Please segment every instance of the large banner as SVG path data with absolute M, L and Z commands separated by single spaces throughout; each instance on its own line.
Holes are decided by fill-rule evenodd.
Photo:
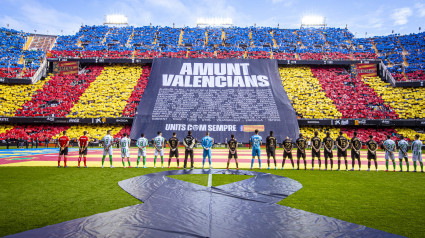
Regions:
M 142 132 L 150 139 L 157 135 L 157 131 L 162 131 L 164 137 L 169 138 L 175 131 L 181 140 L 190 129 L 199 141 L 208 130 L 217 143 L 229 140 L 232 133 L 241 142 L 248 142 L 255 129 L 260 130 L 260 135 L 265 139 L 270 130 L 274 131 L 275 136 L 280 142 L 288 135 L 292 140 L 297 137 L 299 130 L 296 114 L 283 87 L 279 73 L 276 61 L 267 59 L 244 60 L 236 59 L 189 59 L 161 58 L 154 59 L 148 85 L 138 106 L 131 130 L 131 139 L 137 139 Z
M 79 62 L 77 61 L 68 61 L 70 62 L 64 61 L 66 62 L 54 62 L 53 67 L 53 73 L 56 74 L 60 74 L 65 75 L 74 74 L 78 73 L 79 67 Z
M 376 77 L 377 75 L 377 65 L 375 64 L 357 64 L 357 73 L 361 78 L 366 77 Z

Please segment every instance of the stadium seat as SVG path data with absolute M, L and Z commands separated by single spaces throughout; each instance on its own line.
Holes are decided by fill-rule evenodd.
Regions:
M 375 119 L 398 119 L 398 115 L 375 91 L 362 81 L 359 77 L 355 78 L 351 78 L 351 74 L 342 68 L 336 67 L 313 67 L 312 69 L 313 75 L 317 78 L 325 92 L 327 97 L 332 99 L 336 107 L 342 114 L 342 118 L 349 118 L 354 119 L 358 118 Z
M 198 28 L 192 28 L 187 27 L 183 28 L 183 32 L 184 30 L 182 41 L 182 45 L 200 46 L 204 46 L 205 44 L 205 36 L 206 29 L 197 27 Z
M 421 119 L 425 118 L 425 101 L 423 100 L 425 93 L 425 88 L 421 87 L 415 88 L 393 87 L 388 83 L 383 82 L 379 77 L 367 77 L 369 78 L 364 78 L 364 82 L 370 86 L 385 102 L 393 108 L 395 112 L 399 115 L 400 119 Z
M 47 76 L 48 82 L 44 84 L 43 88 L 36 91 L 31 100 L 22 105 L 21 109 L 17 110 L 15 116 L 36 117 L 44 117 L 48 116 L 57 117 L 64 117 L 68 114 L 70 110 L 87 88 L 103 70 L 103 66 L 90 66 L 85 69 L 85 73 L 79 74 Z
M 0 140 L 5 140 L 6 138 L 6 136 L 5 136 L 9 130 L 10 132 L 11 128 L 12 130 L 14 126 L 13 125 L 5 124 L 0 124 Z
M 74 117 L 72 118 L 81 117 L 91 118 L 104 117 L 121 117 L 135 86 L 137 85 L 138 81 L 143 73 L 143 69 L 141 66 L 133 65 L 116 65 L 111 66 L 106 66 L 100 75 L 90 85 L 85 91 L 71 110 L 67 117 Z
M 317 131 L 318 133 L 318 137 L 322 139 L 326 137 L 326 133 L 328 132 L 330 133 L 330 137 L 335 140 L 339 135 L 340 129 L 337 127 L 324 126 L 322 127 L 317 126 L 315 127 L 300 127 L 300 133 L 302 133 L 304 137 L 308 139 L 309 140 L 314 137 L 314 132 Z M 349 137 L 345 134 L 342 135 L 347 138 Z
M 11 129 L 4 133 L 0 133 L 0 138 L 19 139 L 33 140 L 38 138 L 39 141 L 43 141 L 46 139 L 50 139 L 62 131 L 67 130 L 69 126 L 65 125 L 53 125 L 55 126 L 49 125 L 16 125 Z
M 394 129 L 398 132 L 396 133 L 404 136 L 406 140 L 410 141 L 414 141 L 415 139 L 415 135 L 419 134 L 419 138 L 421 141 L 425 141 L 425 135 L 424 133 L 420 133 L 412 129 L 408 128 L 396 128 Z
M 24 85 L 18 84 L 14 85 L 4 84 L 0 84 L 0 105 L 1 109 L 0 112 L 0 116 L 7 116 L 12 117 L 19 113 L 18 110 L 21 109 L 24 104 L 31 100 L 35 92 L 37 92 L 41 90 L 45 84 L 49 79 L 43 81 L 39 81 L 34 84 Z
M 283 85 L 293 106 L 299 117 L 320 119 L 331 118 L 340 118 L 342 115 L 337 109 L 330 98 L 326 97 L 325 93 L 322 89 L 318 80 L 313 75 L 309 67 L 280 67 L 279 69 Z
M 74 125 L 68 128 L 64 128 L 52 137 L 52 138 L 56 139 L 60 137 L 62 132 L 62 131 L 66 130 L 67 132 L 67 136 L 71 139 L 76 139 L 83 135 L 83 131 L 87 131 L 87 136 L 91 139 L 95 139 L 100 140 L 106 135 L 108 130 L 111 130 L 111 135 L 113 136 L 117 134 L 124 126 L 118 125 L 96 125 L 90 124 L 92 125 Z
M 150 75 L 150 67 L 148 66 L 144 66 L 143 68 L 143 72 L 139 79 L 137 84 L 132 91 L 131 95 L 127 101 L 127 104 L 124 109 L 122 113 L 123 118 L 124 117 L 134 117 L 136 110 L 141 99 L 145 89 L 146 89 L 147 84 L 149 75 Z
M 355 135 L 352 133 L 356 132 L 359 134 L 357 135 L 362 142 L 365 143 L 369 140 L 369 135 L 373 135 L 376 142 L 381 143 L 387 139 L 387 135 L 390 135 L 392 140 L 397 141 L 398 139 L 397 131 L 392 128 L 369 128 L 349 127 L 342 127 L 340 130 L 344 133 L 350 138 L 351 138 Z
M 125 125 L 118 133 L 114 134 L 114 138 L 122 138 L 124 133 L 127 133 L 125 134 L 130 135 L 131 127 L 130 125 Z

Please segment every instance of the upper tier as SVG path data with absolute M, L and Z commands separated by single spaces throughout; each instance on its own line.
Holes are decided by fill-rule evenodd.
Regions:
M 424 63 L 425 33 L 405 35 L 395 35 L 367 38 L 355 38 L 349 30 L 338 28 L 317 28 L 283 29 L 268 27 L 192 28 L 176 28 L 152 26 L 132 27 L 82 26 L 76 35 L 59 37 L 50 57 L 113 58 L 153 58 L 158 57 L 201 58 L 270 58 L 288 60 L 319 60 L 382 59 L 386 64 L 397 81 L 425 80 Z
M 147 58 L 166 57 L 189 58 L 268 58 L 288 60 L 327 60 L 382 59 L 397 81 L 425 80 L 424 59 L 425 33 L 402 35 L 394 35 L 366 38 L 355 38 L 349 30 L 338 28 L 317 28 L 283 29 L 267 27 L 191 28 L 176 28 L 153 26 L 134 27 L 82 26 L 75 35 L 59 36 L 54 43 L 53 49 L 46 55 L 51 58 L 62 57 L 91 58 Z M 27 60 L 27 66 L 36 69 L 45 55 L 46 46 L 34 47 L 32 52 L 27 49 L 34 37 L 22 32 L 1 28 L 0 49 L 0 77 L 32 76 L 31 72 L 27 74 L 21 69 L 25 67 L 23 61 Z

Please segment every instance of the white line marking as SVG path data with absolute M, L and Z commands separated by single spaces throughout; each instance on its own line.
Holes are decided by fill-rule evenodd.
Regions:
M 211 187 L 212 185 L 212 173 L 210 173 L 208 177 L 208 187 Z

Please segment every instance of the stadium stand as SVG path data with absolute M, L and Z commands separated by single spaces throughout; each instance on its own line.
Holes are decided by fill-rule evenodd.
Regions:
M 135 27 L 133 33 L 132 37 L 130 39 L 130 45 L 131 45 L 137 49 L 142 46 L 152 46 L 156 38 L 157 30 L 158 32 L 158 27 L 146 26 L 142 26 L 144 27 Z
M 231 28 L 224 28 L 225 36 L 225 44 L 227 45 L 238 46 L 242 45 L 249 46 L 251 45 L 250 30 L 249 28 L 229 27 Z
M 320 60 L 324 59 L 323 51 L 323 47 L 325 43 L 325 40 L 323 35 L 320 30 L 321 29 L 311 28 L 303 28 L 297 31 L 297 35 L 299 36 L 301 47 L 298 47 L 296 50 L 302 60 Z
M 275 42 L 274 46 L 280 50 L 281 52 L 288 53 L 295 53 L 295 51 L 298 45 L 297 45 L 299 41 L 299 37 L 296 34 L 296 30 L 292 29 L 273 29 L 273 38 Z
M 412 129 L 408 128 L 395 128 L 398 134 L 403 135 L 406 139 L 406 140 L 410 141 L 414 141 L 416 139 L 414 138 L 418 133 L 420 140 L 425 141 L 425 135 L 424 133 L 420 133 Z
M 117 65 L 115 66 L 105 66 L 101 74 L 90 85 L 81 96 L 78 102 L 74 106 L 67 117 L 83 117 L 87 118 L 106 117 L 121 117 L 129 99 L 132 91 L 137 84 L 143 72 L 143 68 L 141 66 L 129 65 Z
M 369 139 L 369 135 L 373 135 L 376 142 L 381 143 L 386 140 L 386 135 L 391 135 L 391 139 L 395 141 L 399 140 L 398 137 L 400 133 L 398 131 L 399 129 L 395 130 L 394 128 L 373 128 L 351 127 L 342 127 L 320 126 L 316 126 L 312 127 L 300 127 L 300 133 L 302 133 L 304 137 L 311 139 L 314 135 L 315 130 L 319 133 L 318 137 L 322 139 L 325 137 L 327 132 L 330 132 L 330 136 L 335 140 L 339 135 L 339 132 L 342 131 L 344 137 L 350 139 L 354 136 L 353 132 L 357 132 L 360 140 L 365 144 Z M 412 130 L 409 130 L 411 134 Z M 403 132 L 405 130 L 400 130 Z
M 79 44 L 79 38 L 81 35 L 80 31 L 76 35 L 64 36 L 59 36 L 56 40 L 56 42 L 54 46 L 47 56 L 50 58 L 56 58 L 60 57 L 65 58 L 75 58 L 80 57 L 80 52 L 82 48 Z
M 340 118 L 342 115 L 334 105 L 333 101 L 328 97 L 322 89 L 318 80 L 313 75 L 309 67 L 280 67 L 279 70 L 285 90 L 294 108 L 297 113 L 298 117 L 307 118 L 323 119 L 328 118 Z
M 246 58 L 255 59 L 267 59 L 271 58 L 271 54 L 270 49 L 269 47 L 248 47 L 247 50 Z
M 372 89 L 359 78 L 351 78 L 351 74 L 342 68 L 336 67 L 314 67 L 312 70 L 313 74 L 319 81 L 326 94 L 326 96 L 332 99 L 336 107 L 342 114 L 342 118 L 350 118 L 354 119 L 358 118 L 375 119 L 398 119 L 398 115 L 394 111 L 384 100 L 377 95 L 373 89 Z
M 217 57 L 214 55 L 214 49 L 211 47 L 205 46 L 207 47 L 196 46 L 195 47 L 191 47 L 188 53 L 188 57 L 191 58 L 213 58 Z
M 162 52 L 159 53 L 158 58 L 187 58 L 187 49 L 184 47 L 164 47 L 166 48 L 162 48 Z
M 124 133 L 127 133 L 125 134 L 129 135 L 131 130 L 131 126 L 129 125 L 125 125 L 118 133 L 114 135 L 114 138 L 122 138 Z
M 210 45 L 219 45 L 223 44 L 223 42 L 222 37 L 223 33 L 222 29 L 218 28 L 213 28 L 209 27 L 208 29 L 207 27 L 207 44 Z
M 25 36 L 26 38 L 27 34 L 22 32 L 11 29 L 3 28 L 3 26 L 0 30 L 0 69 L 1 77 L 9 77 L 11 78 L 18 77 L 20 72 L 23 68 L 23 64 L 19 62 L 23 54 L 23 48 L 26 41 Z
M 423 31 L 422 33 L 405 35 L 403 36 L 399 36 L 400 43 L 404 50 L 405 60 L 405 66 L 406 64 L 405 72 L 406 78 L 409 80 L 416 81 L 421 80 L 421 81 L 425 80 L 425 70 L 424 66 L 425 62 L 425 34 Z
M 86 68 L 85 72 L 81 74 L 60 75 L 49 76 L 45 79 L 49 81 L 44 84 L 44 86 L 35 92 L 31 100 L 24 103 L 20 109 L 15 114 L 15 116 L 35 117 L 40 116 L 65 117 L 87 88 L 103 70 L 103 66 L 90 66 Z
M 162 28 L 158 28 L 157 37 L 157 42 L 156 42 L 159 46 L 163 45 L 170 46 L 178 46 L 179 44 L 180 36 L 182 32 L 182 29 L 179 28 L 163 27 Z
M 67 130 L 69 126 L 63 125 L 64 126 L 58 125 L 53 126 L 51 125 L 16 125 L 11 129 L 4 133 L 0 133 L 0 139 L 4 138 L 15 139 L 20 139 L 33 140 L 38 139 L 39 141 L 43 141 L 46 139 L 50 139 L 62 131 Z
M 120 125 L 74 125 L 68 128 L 60 128 L 60 130 L 56 134 L 52 135 L 52 138 L 56 139 L 60 137 L 62 133 L 62 131 L 66 130 L 67 132 L 67 136 L 71 139 L 80 138 L 78 137 L 82 136 L 84 131 L 85 131 L 89 132 L 87 136 L 91 139 L 95 139 L 100 140 L 106 135 L 108 130 L 111 130 L 111 135 L 115 135 L 120 132 L 120 130 L 124 127 Z
M 387 139 L 387 135 L 390 135 L 392 140 L 397 141 L 398 139 L 398 133 L 392 128 L 361 128 L 343 127 L 339 129 L 350 138 L 354 136 L 353 132 L 357 132 L 358 134 L 359 139 L 364 143 L 366 143 L 369 139 L 369 135 L 373 135 L 376 142 L 381 143 Z
M 266 45 L 273 46 L 273 39 L 271 34 L 272 30 L 272 28 L 270 27 L 252 27 L 250 28 L 252 40 L 253 45 L 258 47 L 262 47 Z
M 355 38 L 351 39 L 351 48 L 353 53 L 354 59 L 377 59 L 377 56 L 372 43 L 370 39 L 364 38 Z
M 205 41 L 206 31 L 204 28 L 191 28 L 185 27 L 187 28 L 183 28 L 184 34 L 183 32 L 182 45 L 198 46 L 202 46 L 205 45 Z
M 283 29 L 267 27 L 191 28 L 178 28 L 151 26 L 136 27 L 82 26 L 75 35 L 54 37 L 50 36 L 32 35 L 4 28 L 0 28 L 0 77 L 8 78 L 21 77 L 31 77 L 38 68 L 47 53 L 47 57 L 82 58 L 108 58 L 113 59 L 136 58 L 150 59 L 162 57 L 185 58 L 233 58 L 297 60 L 326 60 L 381 59 L 387 66 L 397 81 L 425 80 L 424 57 L 425 33 L 402 35 L 394 35 L 366 38 L 354 38 L 353 34 L 346 29 L 336 28 L 317 28 Z M 0 85 L 0 116 L 12 117 L 16 116 L 33 117 L 42 116 L 95 118 L 106 117 L 133 117 L 148 82 L 150 66 L 120 65 L 88 66 L 83 74 L 67 75 L 52 75 L 33 85 Z M 314 119 L 425 119 L 424 89 L 420 88 L 395 88 L 378 78 L 353 78 L 346 68 L 340 67 L 279 67 L 283 85 L 299 118 Z M 362 142 L 367 141 L 368 134 L 375 134 L 375 140 L 380 142 L 389 134 L 395 140 L 400 133 L 412 140 L 417 131 L 411 129 L 401 128 L 301 127 L 301 132 L 311 139 L 315 130 L 319 131 L 321 139 L 328 130 L 334 139 L 341 130 L 348 137 L 352 137 L 354 131 L 358 132 Z M 37 125 L 19 126 L 1 125 L 0 130 L 0 137 L 23 138 L 32 138 L 38 134 L 44 138 L 57 137 L 58 133 L 69 128 L 66 126 L 41 126 Z M 89 130 L 89 134 L 100 140 L 110 127 L 115 137 L 122 137 L 122 133 L 129 133 L 131 126 L 115 126 L 111 125 L 95 126 L 78 125 L 68 129 L 72 136 L 79 137 L 84 130 Z M 419 133 L 423 139 L 425 134 Z
M 5 124 L 1 124 L 0 127 L 0 135 L 4 134 L 11 130 L 12 128 L 13 130 L 14 125 Z M 0 137 L 0 140 L 5 139 L 4 137 L 2 137 L 4 138 Z
M 379 77 L 367 77 L 369 78 L 364 78 L 364 82 L 370 86 L 385 102 L 387 104 L 391 106 L 401 119 L 414 119 L 425 118 L 425 103 L 424 98 L 425 92 L 425 88 L 422 87 L 418 88 L 409 88 L 393 87 L 388 83 L 383 82 Z
M 134 54 L 135 58 L 151 59 L 159 57 L 160 51 L 159 53 L 160 49 L 156 47 L 149 48 L 145 47 L 137 47 L 137 49 Z
M 41 50 L 45 52 L 46 52 L 51 49 L 56 40 L 56 36 L 48 36 L 40 35 L 36 35 L 34 36 L 33 36 L 30 43 L 28 47 L 28 50 Z
M 16 85 L 0 84 L 0 105 L 1 109 L 0 112 L 0 116 L 4 116 L 13 117 L 17 111 L 19 109 L 27 102 L 31 100 L 32 97 L 35 92 L 42 89 L 45 83 L 49 82 L 48 78 L 47 80 L 36 82 L 38 83 L 27 85 Z
M 130 38 L 133 33 L 134 28 L 131 26 L 128 26 L 124 27 L 109 27 L 109 31 L 106 35 L 104 42 L 107 46 L 109 51 L 116 51 L 127 50 L 126 46 Z
M 352 33 L 346 29 L 336 28 L 316 28 L 284 29 L 265 27 L 196 28 L 178 28 L 145 26 L 136 28 L 130 27 L 82 26 L 79 32 L 72 36 L 59 36 L 53 49 L 49 53 L 47 57 L 113 58 L 112 59 L 133 57 L 150 59 L 155 57 L 200 58 L 210 57 L 225 58 L 271 58 L 287 60 L 339 60 L 362 59 L 378 59 L 382 59 L 387 65 L 397 81 L 420 80 L 425 80 L 424 61 L 424 33 L 405 35 L 394 35 L 366 38 L 354 38 Z M 216 49 L 208 48 L 202 49 L 205 43 L 210 46 L 216 45 Z M 193 46 L 188 55 L 188 50 L 182 46 Z M 264 48 L 265 44 L 272 48 Z M 0 73 L 5 71 L 0 68 Z M 249 47 L 245 53 L 245 47 Z
M 150 73 L 150 68 L 149 66 L 145 66 L 144 65 L 142 74 L 139 79 L 136 86 L 134 88 L 131 93 L 131 95 L 127 101 L 127 104 L 124 109 L 122 113 L 123 118 L 124 117 L 134 117 L 137 107 L 141 99 L 147 84 Z
M 106 45 L 103 44 L 106 39 L 105 37 L 109 30 L 108 26 L 89 26 L 85 25 L 87 26 L 82 26 L 80 30 L 81 35 L 80 39 L 81 43 L 84 48 L 85 51 L 100 51 L 105 50 L 107 49 Z
M 329 132 L 330 133 L 330 137 L 334 139 L 335 140 L 339 135 L 340 129 L 336 127 L 325 126 L 321 127 L 316 126 L 312 127 L 300 127 L 300 133 L 302 133 L 305 138 L 310 139 L 314 137 L 314 133 L 316 130 L 319 134 L 318 133 L 318 137 L 322 139 L 325 137 L 326 137 L 326 133 Z M 342 135 L 347 138 L 349 137 L 345 134 Z

